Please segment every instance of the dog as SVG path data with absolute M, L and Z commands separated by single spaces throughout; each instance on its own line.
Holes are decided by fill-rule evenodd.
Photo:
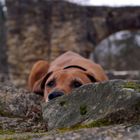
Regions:
M 108 80 L 108 78 L 103 69 L 100 65 L 73 52 L 69 51 L 56 58 L 50 65 L 46 60 L 41 60 L 35 63 L 31 71 L 29 76 L 28 83 L 29 89 L 33 92 L 41 95 L 44 96 L 46 102 L 47 102 L 57 97 L 61 96 L 65 94 L 70 94 L 72 90 L 77 88 L 85 84 L 99 82 Z

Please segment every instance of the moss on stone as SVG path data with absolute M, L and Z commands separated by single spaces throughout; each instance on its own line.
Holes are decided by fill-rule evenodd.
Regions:
M 10 113 L 6 112 L 0 108 L 0 116 L 12 117 L 12 115 Z
M 64 106 L 66 103 L 66 101 L 62 101 L 58 104 L 60 104 L 60 106 Z
M 87 112 L 87 105 L 81 105 L 80 108 L 80 113 L 81 115 L 85 115 Z
M 110 121 L 107 119 L 99 119 L 101 120 L 94 121 L 86 125 L 86 128 L 98 127 L 107 126 L 112 124 L 111 121 Z
M 77 130 L 85 128 L 91 128 L 98 127 L 107 126 L 112 124 L 112 122 L 107 119 L 99 119 L 101 120 L 92 121 L 91 123 L 83 125 L 81 124 L 74 125 L 73 127 L 67 128 L 61 128 L 60 127 L 59 132 L 64 133 L 65 132 Z
M 13 117 L 11 113 L 9 112 L 7 111 L 9 110 L 5 110 L 4 103 L 3 105 L 0 101 L 0 116 L 5 116 L 11 118 L 9 117 Z
M 0 135 L 8 134 L 9 135 L 15 134 L 15 131 L 13 130 L 0 130 Z
M 127 88 L 136 90 L 136 91 L 140 92 L 140 84 L 138 83 L 132 82 L 130 81 L 125 83 L 121 86 L 124 88 Z
M 25 132 L 24 134 L 24 131 L 21 135 L 21 133 L 17 133 L 13 132 L 13 133 L 9 131 L 3 131 L 3 129 L 1 134 L 0 132 L 0 140 L 4 140 L 2 139 L 7 140 L 32 140 L 33 138 L 37 139 L 43 137 L 44 136 L 48 136 L 48 134 L 46 133 L 31 133 Z M 1 133 L 1 129 L 0 131 Z

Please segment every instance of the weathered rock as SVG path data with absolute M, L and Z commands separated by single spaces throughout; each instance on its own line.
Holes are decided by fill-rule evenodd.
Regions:
M 71 94 L 70 95 L 61 97 L 55 100 L 53 100 L 43 106 L 43 117 L 47 124 L 49 130 L 59 128 L 70 127 L 80 125 L 83 127 L 83 125 L 90 126 L 98 126 L 102 124 L 107 125 L 112 124 L 129 123 L 133 123 L 140 122 L 140 106 L 139 108 L 140 102 L 140 81 L 129 81 L 116 80 L 107 82 L 86 85 L 76 90 Z
M 140 103 L 140 81 L 129 81 L 115 80 L 113 81 L 86 85 L 76 90 L 71 94 L 67 96 L 60 97 L 47 103 L 43 104 L 43 115 L 45 120 L 45 124 L 42 120 L 41 105 L 42 101 L 42 97 L 29 92 L 23 89 L 16 88 L 16 87 L 9 83 L 0 83 L 0 139 L 9 140 L 9 139 L 20 140 L 30 139 L 37 140 L 55 140 L 53 139 L 65 140 L 63 139 L 69 140 L 73 139 L 74 140 L 80 139 L 81 140 L 98 140 L 102 139 L 109 140 L 126 140 L 130 139 L 140 140 L 140 111 L 139 107 Z M 52 131 L 43 132 L 47 130 L 56 129 Z
M 0 130 L 9 131 L 7 130 L 19 132 L 34 131 L 41 131 L 43 128 L 45 131 L 45 125 L 43 125 L 42 118 L 41 106 L 40 104 L 42 99 L 43 98 L 38 95 L 36 95 L 32 93 L 30 93 L 26 90 L 17 88 L 11 84 L 9 83 L 0 83 Z
M 118 125 L 114 126 L 111 126 L 99 128 L 94 128 L 84 129 L 72 131 L 56 134 L 50 134 L 49 136 L 45 136 L 41 138 L 35 140 L 52 140 L 56 139 L 61 140 L 78 140 L 76 139 L 83 140 L 129 140 L 134 140 L 132 139 L 139 140 L 140 138 L 140 125 L 127 126 L 125 125 Z
M 30 139 L 31 140 L 33 137 L 33 140 L 35 140 L 41 137 L 41 136 L 48 135 L 44 133 L 30 133 L 32 132 L 20 133 L 8 132 L 2 131 L 4 132 L 0 132 L 0 134 L 3 134 L 1 135 L 0 135 L 0 139 L 3 140 L 29 140 Z
M 73 140 L 78 140 L 76 139 L 83 140 L 102 140 L 100 139 L 107 140 L 139 140 L 140 138 L 140 125 L 118 125 L 114 126 L 109 126 L 98 128 L 88 128 L 76 130 L 75 129 L 71 130 L 63 130 L 55 131 L 44 133 L 31 133 L 13 134 L 7 134 L 0 136 L 0 139 L 9 140 L 9 139 L 20 140 L 18 139 L 23 140 L 29 139 L 36 140 Z
M 5 85 L 5 83 L 1 84 L 0 85 L 0 103 L 1 107 L 0 105 L 1 110 L 5 111 L 4 112 L 0 112 L 1 116 L 3 114 L 8 114 L 14 116 L 25 117 L 27 115 L 28 111 L 29 111 L 36 108 L 36 110 L 40 110 L 40 106 L 38 105 L 40 105 L 41 97 L 38 95 L 32 94 L 34 93 L 29 93 L 28 91 L 23 89 L 17 88 L 11 84 Z

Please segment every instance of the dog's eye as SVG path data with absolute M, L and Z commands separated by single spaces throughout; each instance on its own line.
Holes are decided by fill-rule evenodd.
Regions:
M 53 80 L 49 81 L 46 85 L 46 86 L 52 88 L 50 87 L 54 87 L 56 83 L 55 84 L 55 80 Z
M 72 88 L 77 88 L 81 86 L 82 84 L 82 83 L 76 80 L 72 82 L 71 85 Z

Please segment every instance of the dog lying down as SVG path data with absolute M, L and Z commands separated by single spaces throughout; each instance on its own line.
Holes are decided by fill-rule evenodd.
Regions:
M 46 102 L 55 98 L 59 96 L 61 96 L 65 94 L 69 94 L 72 90 L 81 86 L 82 85 L 89 83 L 93 83 L 108 80 L 108 78 L 105 73 L 101 66 L 97 64 L 90 60 L 86 59 L 83 57 L 73 52 L 69 51 L 68 51 L 54 60 L 50 65 L 46 60 L 41 60 L 35 63 L 30 73 L 28 81 L 28 85 L 30 90 L 35 93 L 40 94 L 44 96 Z

